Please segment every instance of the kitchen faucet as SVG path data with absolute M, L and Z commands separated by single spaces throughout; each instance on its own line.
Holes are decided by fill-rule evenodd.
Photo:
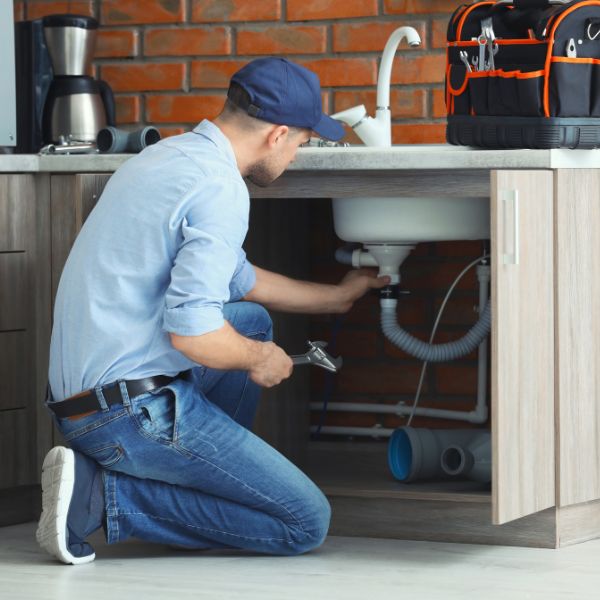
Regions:
M 402 39 L 406 37 L 409 46 L 414 47 L 420 45 L 421 41 L 419 34 L 413 27 L 405 26 L 397 29 L 391 34 L 384 48 L 378 75 L 376 117 L 368 116 L 365 105 L 359 105 L 332 115 L 331 117 L 350 125 L 366 146 L 391 147 L 390 83 L 393 60 L 397 49 Z

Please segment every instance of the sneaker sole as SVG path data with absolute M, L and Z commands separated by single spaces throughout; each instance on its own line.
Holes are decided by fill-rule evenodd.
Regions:
M 73 450 L 63 447 L 55 447 L 50 450 L 44 460 L 42 468 L 42 512 L 36 533 L 36 540 L 43 549 L 66 564 L 83 564 L 95 560 L 95 553 L 84 557 L 74 557 L 67 548 L 67 516 L 74 488 L 75 456 Z

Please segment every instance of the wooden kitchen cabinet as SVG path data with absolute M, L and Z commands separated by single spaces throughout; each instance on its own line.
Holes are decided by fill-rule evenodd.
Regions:
M 414 196 L 470 196 L 491 204 L 492 272 L 492 386 L 493 482 L 490 490 L 470 481 L 402 484 L 393 479 L 387 468 L 386 443 L 309 442 L 308 425 L 308 371 L 295 373 L 291 381 L 264 396 L 255 431 L 302 467 L 328 495 L 333 507 L 332 534 L 553 547 L 600 536 L 600 400 L 596 373 L 600 371 L 600 317 L 594 307 L 600 306 L 598 221 L 600 217 L 597 189 L 600 178 L 597 171 L 557 169 L 511 170 L 470 169 L 289 172 L 267 189 L 250 186 L 252 198 L 251 229 L 246 247 L 250 259 L 263 266 L 300 278 L 308 278 L 308 224 L 305 198 L 368 196 Z M 37 402 L 40 382 L 48 373 L 41 341 L 49 342 L 50 307 L 66 257 L 78 232 L 109 178 L 108 174 L 38 174 L 21 181 L 43 207 L 34 220 L 47 223 L 34 254 L 40 266 L 35 285 L 48 287 L 29 312 L 47 315 L 35 343 L 9 340 L 22 354 L 35 347 Z M 40 416 L 46 409 L 18 407 L 1 410 L 12 414 L 8 430 L 37 427 L 37 446 L 31 453 L 28 482 L 38 481 L 40 458 L 60 437 Z M 302 353 L 309 326 L 306 317 L 274 315 L 277 340 L 290 353 Z M 1 224 L 9 219 L 31 229 L 33 221 L 4 214 L 0 199 Z M 17 259 L 8 268 L 0 255 L 0 275 L 24 270 Z M 17 447 L 18 439 L 2 436 L 2 450 Z M 18 420 L 34 413 L 35 420 Z M 13 370 L 6 360 L 4 370 Z
M 39 501 L 37 463 L 36 432 L 47 436 L 48 422 L 41 403 L 46 385 L 44 373 L 47 363 L 47 342 L 50 324 L 50 255 L 48 179 L 28 174 L 0 175 L 0 511 L 0 524 L 29 520 L 37 513 Z
M 92 181 L 74 176 L 51 176 L 46 173 L 34 174 L 0 174 L 0 458 L 0 525 L 37 519 L 41 506 L 39 483 L 43 458 L 56 439 L 51 418 L 43 403 L 47 384 L 48 358 L 51 327 L 52 304 L 62 265 L 81 223 L 89 213 L 91 205 L 85 203 L 91 188 L 76 188 L 82 184 L 105 183 L 109 175 L 95 177 Z
M 600 400 L 597 387 L 600 318 L 592 307 L 600 306 L 600 288 L 597 284 L 600 242 L 596 233 L 600 213 L 597 194 L 598 170 L 518 170 L 422 171 L 313 173 L 312 180 L 303 180 L 301 193 L 340 197 L 405 195 L 412 197 L 469 195 L 491 203 L 492 279 L 492 384 L 491 413 L 493 456 L 493 478 L 491 491 L 469 482 L 400 484 L 388 473 L 385 449 L 378 443 L 311 442 L 307 470 L 327 494 L 333 504 L 332 534 L 556 547 L 600 536 L 600 436 Z M 265 190 L 254 190 L 257 194 L 292 195 L 293 177 Z M 575 393 L 586 391 L 585 403 L 578 405 Z

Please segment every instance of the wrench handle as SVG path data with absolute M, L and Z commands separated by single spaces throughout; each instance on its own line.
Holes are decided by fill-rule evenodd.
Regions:
M 293 355 L 289 357 L 291 358 L 294 365 L 311 364 L 312 361 L 305 355 Z

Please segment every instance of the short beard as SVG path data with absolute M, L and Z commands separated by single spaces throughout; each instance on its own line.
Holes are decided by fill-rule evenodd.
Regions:
M 260 187 L 266 187 L 272 183 L 279 175 L 274 175 L 273 171 L 270 169 L 267 161 L 263 160 L 257 162 L 250 166 L 249 170 L 246 176 L 249 181 Z

